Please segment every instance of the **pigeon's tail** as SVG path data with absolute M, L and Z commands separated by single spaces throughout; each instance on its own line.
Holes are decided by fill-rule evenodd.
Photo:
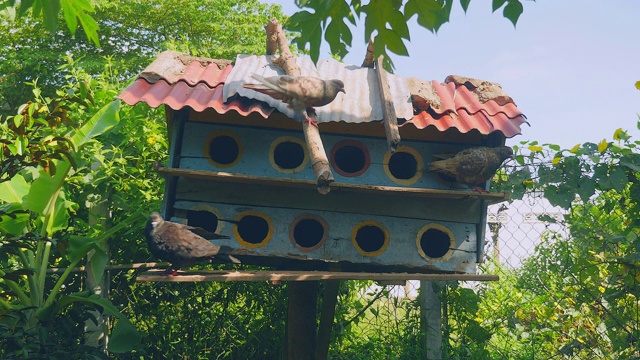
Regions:
M 215 257 L 215 258 L 227 263 L 230 263 L 238 264 L 242 263 L 235 257 L 229 254 L 233 249 L 231 247 L 222 245 L 219 250 L 218 254 Z

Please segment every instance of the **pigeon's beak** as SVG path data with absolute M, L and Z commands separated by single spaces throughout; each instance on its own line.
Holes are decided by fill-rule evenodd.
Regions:
M 346 92 L 344 88 L 342 89 L 340 89 L 339 92 L 341 92 L 345 94 L 346 94 Z

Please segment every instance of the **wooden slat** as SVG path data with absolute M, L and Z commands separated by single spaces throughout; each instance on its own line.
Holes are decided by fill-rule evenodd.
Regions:
M 354 184 L 342 183 L 333 183 L 331 186 L 334 191 L 353 191 L 367 193 L 391 192 L 398 195 L 405 195 L 456 199 L 469 198 L 487 199 L 491 203 L 504 201 L 509 199 L 509 193 L 473 192 L 467 191 L 400 187 Z M 285 186 L 311 189 L 316 188 L 316 181 L 308 180 L 285 178 L 276 178 L 220 172 L 172 168 L 168 168 L 156 165 L 155 170 L 159 173 L 171 176 L 181 176 L 189 178 L 205 179 L 210 181 L 233 182 L 238 182 L 247 184 Z
M 380 281 L 405 280 L 448 281 L 496 281 L 500 279 L 497 275 L 479 274 L 430 274 L 408 273 L 371 273 L 349 272 L 309 271 L 280 271 L 276 270 L 268 271 L 227 271 L 215 270 L 181 271 L 175 276 L 165 276 L 162 270 L 150 270 L 139 275 L 135 281 L 142 282 L 187 282 L 220 281 L 224 282 L 239 281 L 308 281 L 331 280 L 376 280 Z
M 401 140 L 399 135 L 396 112 L 385 71 L 383 68 L 383 62 L 384 56 L 380 55 L 376 61 L 376 72 L 378 81 L 379 91 L 381 98 L 381 103 L 383 108 L 384 118 L 383 122 L 387 139 L 388 147 L 391 153 L 395 152 Z

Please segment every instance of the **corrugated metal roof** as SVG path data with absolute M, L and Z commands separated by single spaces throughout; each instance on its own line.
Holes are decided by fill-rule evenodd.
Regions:
M 189 106 L 199 113 L 210 107 L 221 114 L 233 110 L 244 116 L 256 111 L 266 119 L 275 109 L 292 118 L 294 114 L 285 104 L 266 95 L 241 87 L 245 83 L 252 83 L 251 74 L 256 73 L 266 77 L 284 74 L 281 69 L 273 65 L 266 56 L 255 56 L 239 55 L 234 65 L 228 61 L 193 57 L 180 53 L 167 51 L 160 54 L 119 97 L 130 106 L 141 101 L 153 107 L 165 104 L 176 110 Z M 453 127 L 463 133 L 476 129 L 483 135 L 499 130 L 507 137 L 512 137 L 520 133 L 520 125 L 527 120 L 510 97 L 504 93 L 498 84 L 457 76 L 449 76 L 445 83 L 408 78 L 388 74 L 388 80 L 398 119 L 406 119 L 401 126 L 411 124 L 420 129 L 433 125 L 441 132 Z M 331 104 L 316 108 L 318 122 L 342 121 L 356 123 L 382 120 L 383 114 L 375 70 L 344 64 L 334 60 L 320 60 L 316 66 L 308 57 L 297 57 L 303 75 L 341 79 L 345 84 L 346 95 L 341 93 Z

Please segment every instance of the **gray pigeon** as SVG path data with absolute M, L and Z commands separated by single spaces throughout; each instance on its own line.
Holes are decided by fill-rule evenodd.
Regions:
M 260 92 L 282 101 L 288 105 L 294 111 L 303 113 L 306 120 L 315 125 L 315 123 L 307 116 L 307 109 L 326 105 L 333 101 L 340 92 L 345 93 L 343 81 L 337 79 L 325 80 L 316 77 L 302 76 L 292 76 L 286 75 L 270 77 L 266 78 L 253 73 L 252 77 L 261 84 L 244 84 L 243 87 Z
M 184 266 L 191 266 L 198 262 L 214 259 L 218 259 L 225 262 L 236 263 L 241 263 L 238 259 L 229 254 L 231 248 L 227 246 L 219 246 L 213 244 L 196 233 L 206 233 L 207 230 L 164 220 L 159 213 L 154 212 L 150 214 L 149 219 L 145 228 L 145 233 L 150 252 L 155 256 L 171 263 L 164 273 L 169 276 L 176 275 L 178 269 Z M 229 237 L 213 233 L 209 233 L 212 239 L 228 238 Z
M 485 191 L 479 189 L 478 185 L 482 184 L 491 179 L 506 159 L 513 158 L 513 152 L 512 148 L 505 146 L 496 147 L 494 148 L 480 146 L 463 150 L 448 158 L 441 160 L 431 162 L 430 170 L 440 173 L 448 177 L 454 178 L 456 182 L 468 185 L 473 186 L 476 191 Z

